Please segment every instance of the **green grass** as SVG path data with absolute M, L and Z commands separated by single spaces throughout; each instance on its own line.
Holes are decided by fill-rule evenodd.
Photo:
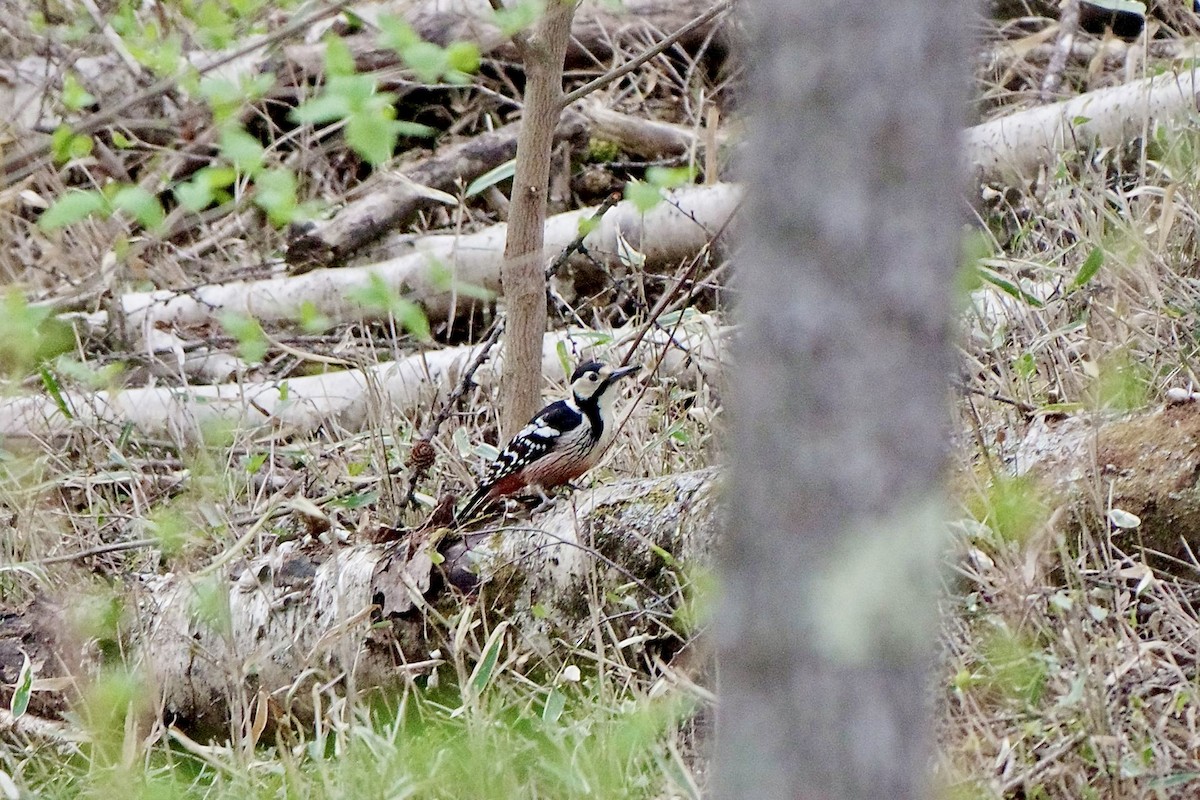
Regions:
M 692 745 L 681 741 L 680 727 L 694 712 L 694 703 L 674 692 L 655 698 L 602 683 L 607 679 L 594 674 L 545 686 L 521 679 L 494 685 L 482 694 L 462 696 L 453 685 L 429 689 L 415 685 L 393 697 L 326 708 L 318 724 L 269 731 L 257 747 L 201 745 L 155 724 L 150 744 L 125 713 L 128 683 L 93 693 L 85 726 L 93 738 L 69 759 L 47 746 L 24 751 L 0 745 L 0 767 L 43 799 L 82 797 L 191 798 L 406 798 L 631 798 L 692 795 L 691 767 L 679 754 Z

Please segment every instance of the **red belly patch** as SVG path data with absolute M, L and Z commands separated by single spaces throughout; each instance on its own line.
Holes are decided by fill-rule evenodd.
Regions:
M 554 454 L 547 456 L 516 473 L 505 477 L 496 482 L 488 493 L 489 500 L 513 494 L 530 485 L 536 484 L 545 489 L 549 489 L 564 484 L 585 473 L 593 465 L 587 460 L 565 454 L 559 455 Z

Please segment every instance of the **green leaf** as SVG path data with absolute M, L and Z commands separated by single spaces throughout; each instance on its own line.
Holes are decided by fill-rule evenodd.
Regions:
M 266 212 L 271 223 L 277 227 L 281 227 L 292 221 L 297 216 L 298 206 L 296 194 L 296 178 L 290 170 L 279 168 L 264 171 L 256 177 L 254 203 Z
M 268 343 L 260 323 L 254 318 L 242 313 L 230 311 L 225 311 L 218 315 L 218 320 L 227 333 L 237 340 L 239 356 L 244 360 L 253 363 L 258 363 L 262 361 L 268 349 Z
M 599 226 L 601 219 L 590 217 L 580 218 L 578 222 L 578 235 L 582 237 L 586 237 Z
M 427 316 L 419 305 L 407 299 L 399 298 L 393 309 L 393 314 L 406 330 L 421 341 L 429 341 L 431 337 L 431 329 Z
M 94 141 L 91 136 L 81 135 L 75 135 L 70 139 L 69 155 L 71 159 L 78 159 L 83 158 L 91 154 L 94 148 Z
M 435 44 L 423 41 L 419 41 L 402 50 L 401 56 L 405 63 L 411 68 L 420 82 L 427 83 L 436 83 L 449 67 L 449 60 L 446 50 Z
M 87 92 L 73 71 L 69 71 L 64 75 L 62 90 L 60 97 L 64 105 L 71 111 L 77 111 L 85 107 L 93 105 L 96 101 L 94 96 Z
M 368 491 L 366 492 L 354 493 L 333 499 L 329 503 L 329 505 L 343 508 L 348 510 L 352 510 L 369 506 L 377 502 L 380 494 L 376 491 Z
M 1025 352 L 1018 358 L 1014 362 L 1014 367 L 1019 375 L 1023 378 L 1027 380 L 1033 377 L 1037 370 L 1037 364 L 1033 354 L 1029 352 Z
M 399 295 L 376 272 L 370 272 L 367 285 L 353 288 L 346 292 L 346 297 L 366 309 L 385 313 L 391 316 L 413 335 L 424 341 L 430 339 L 431 333 L 428 320 L 422 308 L 417 304 Z
M 120 362 L 114 362 L 97 369 L 76 360 L 67 354 L 63 354 L 54 359 L 53 367 L 54 371 L 53 375 L 60 375 L 70 380 L 78 382 L 88 387 L 95 389 L 111 388 L 124 371 L 125 365 Z
M 267 452 L 263 452 L 252 455 L 248 458 L 245 464 L 245 470 L 248 475 L 253 475 L 259 472 L 269 456 Z
M 238 174 L 234 168 L 226 166 L 203 167 L 193 176 L 191 181 L 179 184 L 172 190 L 182 206 L 197 213 L 210 205 L 215 201 L 226 202 L 232 198 L 224 189 L 233 184 Z
M 38 227 L 44 231 L 54 230 L 79 221 L 94 213 L 101 212 L 105 217 L 110 211 L 108 201 L 97 190 L 72 190 L 55 201 L 38 219 Z
M 52 315 L 49 308 L 29 305 L 24 295 L 20 291 L 9 289 L 0 303 L 0 372 L 23 376 L 36 366 L 72 350 L 75 345 L 74 330 L 70 324 Z
M 266 72 L 244 78 L 237 82 L 213 75 L 206 76 L 199 81 L 197 90 L 207 101 L 213 112 L 215 121 L 220 124 L 226 122 L 245 105 L 261 98 L 274 86 L 276 76 L 272 73 Z
M 182 513 L 168 508 L 155 510 L 146 520 L 146 531 L 154 538 L 158 540 L 158 546 L 164 555 L 171 556 L 179 553 L 193 536 L 193 527 Z
M 61 388 L 56 377 L 43 365 L 39 365 L 39 372 L 43 385 L 49 394 L 62 415 L 69 420 L 74 419 L 73 415 L 62 393 Z
M 485 287 L 459 281 L 454 276 L 452 271 L 442 262 L 434 260 L 428 268 L 428 277 L 430 282 L 438 291 L 455 293 L 459 296 L 484 301 L 490 301 L 496 294 Z
M 409 121 L 399 120 L 392 123 L 398 135 L 415 138 L 428 138 L 433 136 L 437 133 L 436 129 L 426 125 Z
M 223 156 L 235 166 L 241 172 L 252 175 L 259 171 L 263 167 L 265 150 L 259 141 L 239 126 L 233 124 L 223 129 L 220 134 L 219 148 Z
M 654 166 L 647 168 L 646 177 L 647 182 L 656 187 L 663 189 L 675 188 L 692 183 L 695 177 L 695 172 L 692 167 L 686 166 L 671 168 Z
M 317 334 L 322 333 L 332 327 L 332 320 L 321 312 L 311 300 L 304 300 L 298 311 L 297 320 L 304 331 L 309 334 Z
M 27 710 L 31 696 L 34 677 L 32 665 L 28 655 L 22 652 L 23 661 L 10 701 L 10 712 L 14 718 L 19 718 L 24 715 Z
M 345 133 L 346 142 L 354 151 L 371 164 L 378 165 L 390 159 L 394 151 L 398 137 L 396 123 L 382 114 L 359 111 L 348 118 Z
M 213 191 L 203 181 L 193 180 L 179 184 L 173 188 L 173 192 L 178 202 L 185 208 L 193 212 L 198 212 L 210 206 L 214 199 Z
M 512 178 L 515 173 L 516 159 L 514 158 L 490 170 L 478 177 L 467 186 L 465 197 L 472 197 L 499 183 Z
M 1088 283 L 1097 273 L 1101 267 L 1105 259 L 1105 252 L 1098 246 L 1092 249 L 1077 273 L 1070 286 L 1070 290 L 1078 289 Z
M 380 15 L 377 24 L 381 31 L 378 38 L 380 44 L 393 50 L 399 55 L 409 48 L 421 42 L 420 37 L 406 21 L 392 15 Z
M 207 48 L 217 50 L 227 48 L 231 43 L 236 33 L 236 28 L 233 18 L 222 5 L 212 0 L 204 0 L 195 11 L 193 18 L 197 24 L 197 31 L 198 37 Z
M 542 9 L 540 4 L 531 0 L 520 0 L 515 3 L 494 11 L 494 21 L 506 37 L 510 37 L 529 28 L 539 17 Z
M 556 346 L 556 352 L 565 378 L 569 379 L 572 373 L 571 361 L 565 342 L 560 340 Z
M 481 57 L 479 48 L 474 42 L 458 41 L 450 44 L 446 49 L 446 58 L 448 66 L 452 71 L 466 75 L 476 73 L 481 65 Z
M 292 121 L 299 123 L 320 123 L 342 119 L 352 111 L 346 98 L 339 94 L 332 94 L 327 91 L 315 98 L 304 103 L 292 110 L 290 117 Z
M 399 299 L 399 295 L 375 272 L 369 272 L 367 286 L 353 287 L 346 292 L 346 298 L 368 309 L 387 313 L 391 310 L 393 303 Z
M 565 707 L 566 698 L 565 694 L 556 689 L 552 689 L 547 697 L 542 713 L 542 722 L 553 725 L 558 721 Z
M 493 676 L 503 642 L 503 636 L 509 624 L 506 620 L 500 622 L 492 632 L 488 640 L 482 657 L 475 667 L 470 677 L 469 682 L 474 694 L 478 696 L 486 689 Z
M 52 156 L 56 164 L 62 164 L 74 159 L 84 158 L 90 154 L 94 148 L 94 140 L 89 136 L 76 134 L 68 125 L 62 124 L 52 133 L 51 146 Z
M 324 40 L 326 45 L 325 60 L 326 75 L 331 76 L 346 76 L 355 74 L 355 65 L 353 55 L 348 45 L 339 37 L 335 35 L 329 35 Z
M 159 228 L 165 220 L 165 213 L 156 196 L 146 189 L 139 186 L 130 185 L 118 190 L 111 201 L 113 207 L 131 214 L 146 230 L 154 230 Z
M 1006 293 L 1025 302 L 1029 305 L 1036 308 L 1043 308 L 1045 303 L 1022 289 L 1014 283 L 1002 277 L 988 269 L 981 269 L 979 273 L 983 280 L 999 288 Z
M 661 202 L 663 198 L 659 187 L 640 181 L 631 181 L 625 185 L 625 199 L 631 202 L 642 214 L 651 210 Z

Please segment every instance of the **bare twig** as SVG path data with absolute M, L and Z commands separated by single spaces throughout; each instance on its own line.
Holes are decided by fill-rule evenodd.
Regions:
M 683 290 L 684 286 L 690 286 L 692 295 L 696 290 L 695 278 L 700 266 L 712 243 L 721 237 L 736 216 L 741 206 L 740 200 L 738 206 L 709 239 L 709 244 L 696 255 L 688 266 L 683 268 L 676 277 L 670 289 L 663 293 L 649 314 L 646 322 L 638 332 L 632 343 L 627 349 L 620 363 L 621 366 L 627 365 L 633 354 L 651 328 L 656 325 L 658 319 L 667 307 Z
M 3 569 L 18 569 L 78 561 L 92 556 L 121 551 L 154 547 L 162 543 L 156 538 L 146 538 L 131 541 L 110 543 L 72 553 L 48 557 L 31 561 L 21 562 L 5 565 Z
M 547 268 L 546 273 L 547 278 L 554 276 L 574 253 L 586 253 L 584 241 L 591 230 L 603 217 L 613 207 L 622 199 L 622 192 L 612 192 L 589 218 L 588 223 L 582 225 L 579 235 L 571 241 Z
M 645 51 L 633 59 L 563 96 L 559 106 L 563 108 L 631 72 L 661 53 L 685 36 L 729 10 L 731 6 L 730 0 L 724 0 Z
M 339 0 L 334 4 L 311 15 L 297 20 L 262 38 L 226 54 L 198 69 L 197 74 L 202 75 L 245 56 L 250 53 L 296 34 L 315 23 L 340 13 L 352 0 Z M 178 74 L 160 79 L 142 91 L 115 103 L 77 123 L 72 126 L 72 132 L 79 135 L 90 133 L 121 118 L 126 111 L 146 101 L 159 96 L 175 87 L 179 79 Z M 34 172 L 47 162 L 52 145 L 48 140 L 40 144 L 24 149 L 0 161 L 0 188 L 11 186 Z
M 491 350 L 501 335 L 504 325 L 501 317 L 497 317 L 493 322 L 490 330 L 485 338 L 480 344 L 478 351 L 462 375 L 458 383 L 446 400 L 437 414 L 423 432 L 421 436 L 413 445 L 414 456 L 422 451 L 421 442 L 427 445 L 438 433 L 441 427 L 448 418 L 471 385 L 475 373 L 488 357 Z M 417 484 L 424 478 L 433 462 L 430 456 L 410 457 L 410 470 L 404 497 L 400 507 L 405 508 L 412 504 Z
M 1044 104 L 1055 100 L 1062 81 L 1064 68 L 1071 53 L 1075 38 L 1079 28 L 1080 16 L 1080 0 L 1065 0 L 1060 17 L 1060 27 L 1053 54 L 1043 79 L 1040 91 L 1040 99 Z

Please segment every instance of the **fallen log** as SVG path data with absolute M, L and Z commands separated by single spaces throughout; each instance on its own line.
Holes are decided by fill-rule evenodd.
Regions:
M 289 379 L 178 387 L 158 386 L 110 391 L 62 393 L 58 399 L 42 395 L 0 399 L 0 437 L 15 439 L 43 439 L 63 435 L 80 426 L 132 426 L 140 435 L 182 442 L 203 441 L 204 432 L 216 428 L 284 439 L 309 433 L 322 426 L 332 431 L 360 431 L 372 426 L 392 425 L 396 417 L 410 417 L 429 407 L 435 396 L 447 396 L 477 352 L 475 345 L 429 351 L 356 370 L 341 370 Z M 676 330 L 651 330 L 640 344 L 644 364 L 658 364 L 658 373 L 691 384 L 717 371 L 722 331 L 712 318 L 697 313 Z M 595 330 L 569 330 L 545 334 L 542 371 L 548 380 L 561 379 L 560 345 L 575 358 L 598 351 Z M 501 351 L 475 373 L 474 380 L 485 387 L 497 383 Z M 612 333 L 612 347 L 618 347 L 637 334 L 631 330 Z M 377 409 L 384 409 L 385 419 L 377 419 Z
M 592 137 L 614 142 L 623 150 L 647 159 L 657 159 L 674 156 L 680 156 L 701 150 L 706 142 L 705 137 L 692 129 L 681 125 L 648 119 L 611 110 L 597 103 L 592 103 L 583 107 L 582 112 L 591 124 Z M 731 139 L 727 130 L 715 132 L 714 138 L 717 146 L 723 146 Z
M 1083 520 L 1095 529 L 1109 531 L 1113 544 L 1150 565 L 1193 578 L 1200 566 L 1195 557 L 1200 551 L 1200 492 L 1196 492 L 1196 476 L 1200 474 L 1200 416 L 1193 396 L 1180 403 L 1125 415 L 1079 413 L 1063 417 L 1037 417 L 1014 454 L 1014 473 L 1028 482 L 1028 503 L 1068 509 L 1067 519 Z
M 136 614 L 122 644 L 129 666 L 144 678 L 166 717 L 185 730 L 215 737 L 252 729 L 252 719 L 266 714 L 274 724 L 310 714 L 315 695 L 385 691 L 416 675 L 434 672 L 446 661 L 477 658 L 490 634 L 504 627 L 546 656 L 597 635 L 668 660 L 688 636 L 671 618 L 685 598 L 690 570 L 708 565 L 715 539 L 715 470 L 704 470 L 659 478 L 624 481 L 577 492 L 556 502 L 549 511 L 468 533 L 461 539 L 413 534 L 385 544 L 356 543 L 332 549 L 315 542 L 275 542 L 262 554 L 230 568 L 203 573 L 142 576 L 127 587 Z M 0 616 L 0 702 L 6 705 L 25 654 L 46 690 L 37 693 L 31 712 L 59 718 L 99 668 L 99 653 L 70 646 L 66 608 L 44 599 L 21 611 Z M 200 597 L 209 613 L 196 613 Z M 469 584 L 466 598 L 454 585 Z
M 1065 151 L 1088 149 L 1094 144 L 1104 147 L 1118 146 L 1135 137 L 1145 135 L 1153 122 L 1197 112 L 1197 85 L 1194 72 L 1180 71 L 1161 74 L 1156 77 L 1119 86 L 1101 89 L 1059 102 L 1021 111 L 969 128 L 963 136 L 968 162 L 977 178 L 982 182 L 1003 181 L 1030 175 L 1043 165 L 1053 165 Z
M 501 223 L 467 235 L 438 234 L 410 241 L 411 253 L 368 265 L 315 270 L 301 275 L 202 286 L 185 291 L 161 290 L 121 295 L 118 306 L 126 317 L 124 329 L 134 331 L 173 326 L 188 327 L 212 322 L 224 311 L 243 313 L 265 322 L 295 320 L 304 304 L 336 321 L 386 318 L 387 308 L 358 302 L 353 297 L 380 280 L 392 291 L 419 304 L 431 319 L 445 319 L 452 309 L 466 310 L 474 301 L 458 294 L 456 287 L 464 284 L 498 294 L 507 226 Z M 728 183 L 709 186 L 689 186 L 667 193 L 666 200 L 645 213 L 630 202 L 622 202 L 611 208 L 583 239 L 587 256 L 575 256 L 568 266 L 581 261 L 585 267 L 622 271 L 619 238 L 645 256 L 644 268 L 651 271 L 672 268 L 713 244 L 716 234 L 727 231 L 741 198 L 741 189 Z M 595 214 L 596 208 L 584 208 L 547 218 L 545 230 L 545 251 L 553 257 L 577 239 L 582 225 Z M 76 317 L 93 330 L 103 331 L 109 323 L 107 311 Z

